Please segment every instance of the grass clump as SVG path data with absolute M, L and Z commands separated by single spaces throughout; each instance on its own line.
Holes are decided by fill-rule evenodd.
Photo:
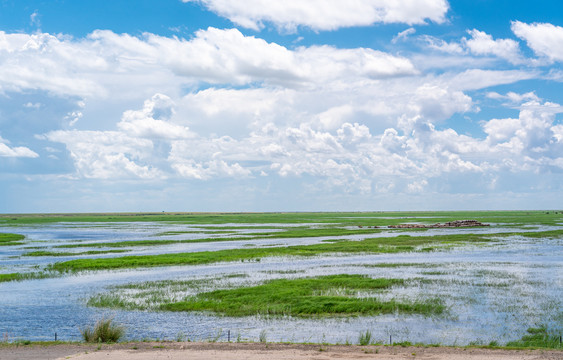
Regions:
M 439 300 L 425 301 L 410 303 L 399 302 L 394 300 L 382 301 L 372 297 L 359 297 L 359 294 L 374 293 L 404 282 L 400 279 L 373 279 L 365 276 L 341 274 L 335 275 L 296 279 L 282 279 L 272 280 L 257 286 L 213 291 L 201 293 L 178 302 L 166 303 L 161 305 L 161 310 L 176 311 L 210 311 L 224 314 L 229 316 L 270 315 L 285 315 L 301 317 L 373 315 L 396 312 L 426 314 L 438 314 L 444 312 L 444 307 Z
M 358 341 L 359 345 L 365 346 L 371 344 L 372 340 L 372 335 L 371 331 L 367 330 L 365 332 L 361 332 L 359 336 Z
M 87 327 L 81 330 L 80 331 L 85 342 L 94 343 L 115 343 L 124 335 L 125 331 L 124 327 L 114 324 L 112 318 L 104 318 L 97 321 L 94 327 Z
M 543 348 L 562 349 L 563 347 L 561 343 L 561 334 L 550 333 L 545 325 L 537 327 L 531 327 L 527 329 L 527 334 L 523 336 L 520 340 L 509 342 L 505 346 L 511 347 L 526 348 L 530 347 L 535 348 Z

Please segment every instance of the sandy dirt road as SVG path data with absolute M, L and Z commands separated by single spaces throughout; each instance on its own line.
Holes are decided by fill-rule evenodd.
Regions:
M 207 359 L 220 360 L 306 360 L 372 359 L 385 360 L 412 359 L 445 360 L 477 360 L 485 359 L 490 360 L 563 360 L 563 351 L 539 350 L 499 350 L 468 348 L 435 347 L 429 348 L 418 347 L 356 346 L 298 345 L 294 344 L 198 343 L 155 342 L 151 343 L 131 343 L 108 345 L 69 344 L 45 346 L 38 345 L 18 346 L 0 346 L 0 360 L 33 360 L 58 359 L 87 360 L 122 360 L 126 359 L 141 360 L 178 360 L 182 359 L 199 360 Z

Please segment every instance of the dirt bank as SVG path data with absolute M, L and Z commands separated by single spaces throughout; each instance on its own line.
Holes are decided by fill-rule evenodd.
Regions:
M 346 346 L 313 345 L 242 343 L 198 343 L 154 342 L 152 343 L 131 343 L 108 345 L 65 344 L 45 346 L 39 345 L 17 346 L 0 346 L 0 360 L 32 360 L 59 359 L 88 360 L 116 360 L 129 359 L 144 360 L 163 359 L 178 360 L 182 359 L 199 360 L 207 359 L 222 360 L 240 360 L 244 359 L 253 360 L 303 360 L 307 359 L 324 360 L 355 359 L 376 359 L 381 360 L 404 359 L 453 360 L 537 360 L 541 359 L 552 360 L 563 360 L 563 351 L 541 350 L 499 350 L 468 348 L 428 347 Z

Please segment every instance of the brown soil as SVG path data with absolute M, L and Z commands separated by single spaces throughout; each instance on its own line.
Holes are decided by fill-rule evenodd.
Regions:
M 77 344 L 33 345 L 22 346 L 8 345 L 0 346 L 0 359 L 7 360 L 71 359 L 76 360 L 110 360 L 135 359 L 140 360 L 165 359 L 178 360 L 182 359 L 201 360 L 205 359 L 222 360 L 263 360 L 302 360 L 377 359 L 381 360 L 404 359 L 453 360 L 537 360 L 541 359 L 552 360 L 563 360 L 563 351 L 547 350 L 517 350 L 439 347 L 413 347 L 321 345 L 243 343 L 203 343 L 152 342 L 148 343 L 127 343 L 108 345 Z

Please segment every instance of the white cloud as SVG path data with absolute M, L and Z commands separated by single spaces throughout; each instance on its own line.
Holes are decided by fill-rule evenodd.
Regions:
M 442 88 L 436 85 L 424 84 L 417 89 L 408 106 L 417 114 L 422 116 L 426 119 L 432 121 L 440 121 L 448 118 L 457 112 L 461 113 L 470 111 L 472 107 L 472 99 L 460 91 L 452 91 L 448 89 Z
M 214 159 L 214 160 L 203 162 L 196 162 L 193 160 L 188 160 L 172 164 L 172 166 L 178 173 L 182 177 L 190 179 L 206 180 L 225 177 L 234 178 L 245 178 L 251 175 L 251 171 L 242 167 L 238 163 L 230 164 L 222 160 L 218 160 Z
M 23 105 L 25 108 L 40 109 L 42 106 L 42 104 L 37 102 L 37 103 L 28 102 Z
M 40 156 L 30 149 L 26 147 L 12 147 L 8 146 L 9 142 L 0 136 L 0 157 L 21 158 L 21 157 L 26 158 L 36 158 Z
M 539 73 L 535 71 L 509 70 L 491 70 L 472 69 L 457 73 L 448 73 L 442 76 L 443 81 L 447 83 L 450 88 L 460 90 L 471 90 L 482 89 L 493 86 L 514 83 L 523 80 L 532 79 L 538 77 Z
M 486 94 L 488 98 L 500 100 L 505 100 L 508 102 L 504 105 L 519 105 L 525 102 L 533 101 L 538 102 L 541 100 L 534 92 L 530 92 L 522 94 L 511 92 L 506 93 L 506 95 L 502 95 L 496 92 L 490 92 Z
M 460 43 L 452 42 L 447 42 L 441 39 L 431 36 L 427 35 L 423 35 L 419 38 L 430 48 L 442 52 L 450 54 L 464 54 L 465 50 Z
M 415 193 L 423 191 L 433 179 L 464 174 L 480 174 L 490 186 L 491 179 L 499 179 L 504 171 L 511 173 L 541 171 L 547 168 L 558 168 L 563 163 L 560 159 L 563 148 L 563 127 L 555 123 L 555 114 L 563 111 L 557 104 L 530 102 L 523 104 L 518 119 L 494 119 L 481 123 L 487 138 L 481 139 L 459 134 L 452 129 L 438 130 L 422 116 L 404 120 L 409 126 L 374 132 L 367 124 L 345 122 L 339 127 L 325 128 L 317 127 L 316 119 L 295 126 L 253 122 L 248 134 L 239 138 L 193 135 L 189 138 L 171 137 L 158 138 L 167 145 L 164 152 L 155 152 L 155 142 L 138 133 L 128 132 L 126 128 L 119 131 L 58 131 L 49 133 L 44 137 L 51 141 L 64 143 L 71 154 L 79 177 L 107 179 L 132 178 L 150 179 L 157 178 L 181 178 L 205 181 L 224 178 L 245 179 L 268 176 L 277 176 L 287 179 L 309 176 L 320 180 L 325 188 L 337 188 L 347 193 L 352 192 L 366 193 L 388 191 Z M 159 95 L 148 100 L 140 113 L 146 117 L 154 111 L 154 103 L 161 101 L 166 104 L 166 96 Z M 389 178 L 406 179 L 390 186 Z
M 286 87 L 324 86 L 331 82 L 384 78 L 417 74 L 416 70 L 409 59 L 366 48 L 342 49 L 326 46 L 299 47 L 294 50 L 253 37 L 245 36 L 236 29 L 223 30 L 211 28 L 196 32 L 194 38 L 187 40 L 145 34 L 140 38 L 129 35 L 97 30 L 84 39 L 76 40 L 61 35 L 37 34 L 30 35 L 0 33 L 0 92 L 31 90 L 41 90 L 64 96 L 70 95 L 86 98 L 106 98 L 111 94 L 112 98 L 133 99 L 158 92 L 176 93 L 181 87 L 206 82 L 218 84 L 245 85 L 257 82 Z
M 37 10 L 35 10 L 30 16 L 30 24 L 39 28 L 41 25 L 40 16 L 41 16 Z
M 518 21 L 513 21 L 511 27 L 511 28 L 515 35 L 526 41 L 528 46 L 539 56 L 545 57 L 552 61 L 563 61 L 563 27 L 554 25 L 549 23 L 538 23 L 528 24 Z
M 335 30 L 342 27 L 367 26 L 376 23 L 392 23 L 423 24 L 428 20 L 439 23 L 444 22 L 449 6 L 447 0 L 357 0 L 352 3 L 335 0 L 310 0 L 306 1 L 294 0 L 278 1 L 256 0 L 182 0 L 186 2 L 198 2 L 203 4 L 212 11 L 240 26 L 256 30 L 263 28 L 265 23 L 271 23 L 283 30 L 293 32 L 300 26 L 308 27 L 314 30 Z
M 519 64 L 524 61 L 520 52 L 518 42 L 511 39 L 499 39 L 493 40 L 493 37 L 485 32 L 474 29 L 468 31 L 472 38 L 470 39 L 464 39 L 465 46 L 474 54 L 479 55 L 493 55 L 505 59 L 514 64 Z
M 424 179 L 419 181 L 415 181 L 412 183 L 408 184 L 407 188 L 407 192 L 412 193 L 419 193 L 423 191 L 428 184 L 428 181 Z
M 129 110 L 124 113 L 121 120 L 117 125 L 119 129 L 133 137 L 137 137 L 153 139 L 176 139 L 189 138 L 193 136 L 187 127 L 175 124 L 169 121 L 174 112 L 174 103 L 168 96 L 161 94 L 156 94 L 150 99 L 145 101 L 142 110 L 137 111 L 133 110 Z
M 394 43 L 396 43 L 400 41 L 405 41 L 409 36 L 415 34 L 417 30 L 411 27 L 401 32 L 400 32 L 395 36 L 393 38 L 391 42 Z
M 152 154 L 153 144 L 150 140 L 130 137 L 123 133 L 112 131 L 67 131 L 59 130 L 45 134 L 45 139 L 65 144 L 75 165 L 77 176 L 86 178 L 109 179 L 132 178 L 150 179 L 162 177 L 162 173 L 157 169 L 149 164 Z

